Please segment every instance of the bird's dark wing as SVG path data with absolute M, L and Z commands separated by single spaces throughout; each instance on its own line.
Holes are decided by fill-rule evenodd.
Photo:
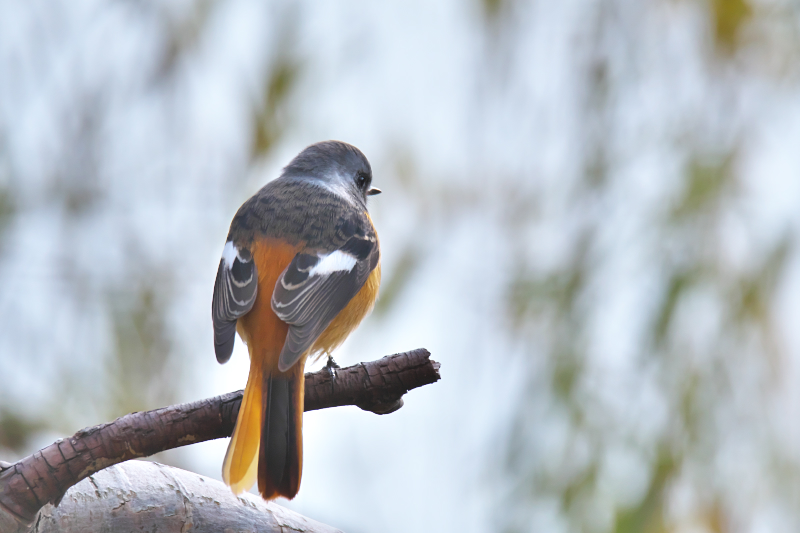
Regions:
M 212 318 L 213 322 L 215 351 L 218 362 L 223 363 L 227 362 L 232 354 L 235 338 L 237 319 L 250 311 L 256 299 L 258 279 L 257 269 L 251 253 L 245 248 L 239 249 L 230 240 L 225 246 L 218 270 L 215 283 L 212 306 Z
M 333 251 L 298 253 L 277 281 L 271 300 L 272 309 L 279 318 L 290 325 L 286 340 L 279 358 L 279 370 L 284 373 L 305 353 L 336 316 L 360 290 L 377 264 L 379 257 L 379 249 L 375 235 L 352 235 L 342 246 Z

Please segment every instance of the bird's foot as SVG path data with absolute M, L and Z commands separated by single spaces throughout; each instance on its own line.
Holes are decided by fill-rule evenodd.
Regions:
M 335 382 L 336 376 L 335 370 L 341 368 L 339 365 L 338 365 L 330 354 L 328 354 L 328 360 L 326 364 L 326 368 L 331 376 L 331 380 Z

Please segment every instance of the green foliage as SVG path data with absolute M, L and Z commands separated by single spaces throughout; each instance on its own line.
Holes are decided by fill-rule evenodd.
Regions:
M 730 188 L 733 182 L 732 170 L 733 154 L 718 158 L 707 158 L 693 157 L 688 165 L 686 184 L 682 195 L 672 210 L 672 219 L 676 222 L 684 221 L 689 217 L 713 211 L 716 203 L 724 199 L 726 191 Z
M 713 22 L 714 41 L 718 50 L 727 55 L 735 52 L 740 43 L 741 29 L 753 18 L 753 8 L 747 0 L 711 0 L 711 14 Z
M 254 159 L 264 156 L 269 153 L 276 142 L 283 134 L 290 120 L 287 114 L 287 102 L 297 83 L 301 70 L 299 62 L 286 55 L 280 55 L 272 67 L 265 81 L 261 101 L 257 104 L 254 116 L 251 152 Z
M 161 53 L 161 57 L 156 72 L 155 79 L 159 81 L 169 80 L 174 76 L 182 61 L 186 56 L 195 50 L 203 35 L 210 17 L 218 2 L 214 0 L 198 0 L 189 6 L 188 14 L 177 18 L 170 15 L 164 6 L 157 6 L 156 9 L 161 8 L 161 16 L 164 20 L 165 32 L 165 45 Z
M 667 288 L 659 306 L 657 316 L 653 330 L 653 337 L 657 348 L 661 348 L 668 336 L 670 326 L 674 317 L 677 303 L 685 297 L 686 292 L 690 290 L 700 279 L 700 271 L 696 269 L 686 271 L 678 270 L 671 273 L 667 284 Z
M 49 427 L 45 421 L 27 418 L 3 406 L 0 410 L 0 448 L 6 448 L 19 453 L 26 452 L 29 442 L 30 436 Z
M 663 508 L 665 504 L 666 488 L 669 481 L 675 473 L 677 462 L 672 458 L 670 450 L 661 450 L 658 455 L 646 494 L 637 506 L 627 509 L 621 509 L 617 511 L 615 522 L 614 533 L 665 533 L 670 530 L 664 522 Z
M 744 194 L 737 173 L 742 141 L 740 137 L 702 149 L 691 136 L 676 143 L 686 161 L 674 199 L 663 198 L 662 211 L 651 213 L 637 234 L 647 236 L 646 253 L 659 281 L 648 302 L 653 306 L 639 310 L 645 324 L 634 365 L 642 377 L 650 375 L 668 411 L 665 425 L 653 442 L 639 442 L 633 447 L 649 459 L 647 485 L 633 503 L 615 502 L 611 531 L 618 533 L 659 533 L 676 530 L 667 510 L 673 488 L 691 469 L 701 469 L 692 488 L 708 496 L 699 501 L 696 520 L 710 531 L 724 531 L 730 515 L 705 469 L 727 437 L 716 432 L 721 420 L 734 415 L 728 410 L 736 394 L 733 367 L 761 368 L 765 355 L 779 355 L 781 344 L 773 308 L 797 237 L 790 231 L 775 241 L 761 242 L 747 229 L 739 236 L 751 252 L 746 260 L 732 261 L 724 239 L 732 217 L 743 217 Z M 600 488 L 605 452 L 621 446 L 630 447 L 637 436 L 615 434 L 621 429 L 606 424 L 595 405 L 590 351 L 594 326 L 607 304 L 597 299 L 598 280 L 608 261 L 607 235 L 601 231 L 605 213 L 601 207 L 612 203 L 611 191 L 624 191 L 628 186 L 617 173 L 609 142 L 612 112 L 618 88 L 601 53 L 591 54 L 582 73 L 587 98 L 582 102 L 582 174 L 570 196 L 574 205 L 560 215 L 581 228 L 569 237 L 572 246 L 564 262 L 545 271 L 527 259 L 516 262 L 505 297 L 510 329 L 536 359 L 510 433 L 507 473 L 515 479 L 509 507 L 523 514 L 530 504 L 556 497 L 571 531 L 606 530 L 588 517 L 586 509 L 610 496 Z M 538 464 L 526 451 L 535 448 L 535 430 L 541 428 L 527 412 L 546 386 L 551 416 L 569 425 L 569 442 L 591 442 L 587 460 L 577 463 Z M 755 14 L 747 1 L 713 1 L 710 7 L 717 46 L 729 56 L 740 43 L 741 30 Z M 697 305 L 721 314 L 692 328 Z M 509 530 L 517 530 L 518 518 L 509 521 Z M 772 356 L 770 364 L 774 370 L 780 358 Z M 777 471 L 769 474 L 776 480 L 784 475 Z M 598 31 L 597 40 L 601 44 L 605 35 Z
M 795 240 L 793 234 L 788 233 L 769 250 L 765 253 L 760 265 L 756 266 L 753 271 L 744 273 L 735 283 L 731 299 L 738 304 L 733 306 L 733 322 L 738 323 L 752 322 L 758 324 L 767 331 L 771 329 L 771 324 L 774 320 L 770 313 L 777 295 L 776 291 L 794 247 Z
M 508 0 L 481 0 L 481 5 L 484 17 L 489 21 L 495 20 L 509 7 L 510 1 Z
M 1 245 L 7 228 L 13 220 L 17 210 L 15 194 L 9 187 L 2 187 L 0 190 L 0 245 Z

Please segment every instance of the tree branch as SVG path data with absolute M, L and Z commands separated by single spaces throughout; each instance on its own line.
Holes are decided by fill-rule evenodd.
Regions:
M 57 505 L 69 488 L 95 472 L 126 460 L 152 455 L 158 452 L 194 443 L 231 436 L 240 406 L 242 390 L 210 399 L 126 415 L 112 422 L 81 430 L 69 439 L 62 439 L 0 471 L 0 530 L 6 531 L 4 520 L 15 519 L 20 526 L 30 524 L 44 505 L 50 503 Z M 380 414 L 390 413 L 402 406 L 402 396 L 411 389 L 438 381 L 439 364 L 431 360 L 428 350 L 419 349 L 337 370 L 334 378 L 327 368 L 305 375 L 305 411 L 337 406 L 352 405 Z

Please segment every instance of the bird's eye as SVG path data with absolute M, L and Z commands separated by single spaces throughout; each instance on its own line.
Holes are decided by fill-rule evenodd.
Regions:
M 366 186 L 367 182 L 367 176 L 363 174 L 358 174 L 356 180 L 357 186 L 362 189 Z

